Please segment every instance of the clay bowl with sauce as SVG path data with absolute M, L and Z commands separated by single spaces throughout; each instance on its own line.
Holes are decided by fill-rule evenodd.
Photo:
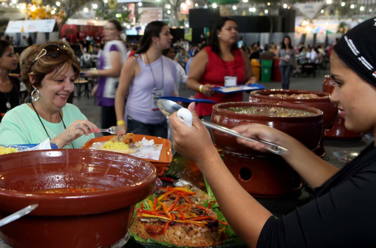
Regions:
M 239 125 L 243 125 L 251 123 L 257 123 L 264 124 L 284 132 L 297 139 L 310 149 L 315 149 L 318 145 L 321 138 L 323 127 L 323 112 L 319 109 L 308 107 L 303 105 L 262 102 L 264 103 L 240 102 L 229 102 L 214 105 L 211 120 L 211 122 L 228 128 L 232 128 Z M 240 144 L 238 144 L 235 137 L 215 130 L 213 130 L 213 138 L 216 145 L 226 151 L 246 155 L 256 155 L 260 153 Z M 264 114 L 237 113 L 229 109 L 234 108 L 249 108 L 262 109 L 266 108 L 287 109 L 287 110 L 299 113 L 307 113 L 307 116 L 272 116 Z
M 335 120 L 332 128 L 328 129 L 326 129 L 324 135 L 329 138 L 338 139 L 356 139 L 361 138 L 362 134 L 348 130 L 345 126 L 345 121 L 337 112 L 337 116 Z M 328 93 L 331 94 L 334 89 L 335 85 L 335 81 L 328 75 L 326 75 L 324 80 L 323 87 L 323 91 Z
M 294 90 L 274 89 L 269 90 L 263 90 L 253 91 L 250 95 L 249 102 L 263 102 L 278 103 L 297 104 L 315 108 L 319 109 L 323 111 L 323 122 L 324 128 L 331 128 L 337 116 L 338 112 L 338 108 L 336 104 L 330 101 L 330 94 L 325 92 L 312 91 L 308 90 Z M 298 98 L 300 95 L 301 99 Z
M 85 149 L 66 149 L 24 152 L 5 155 L 0 156 L 0 219 L 31 204 L 40 204 L 37 208 L 28 215 L 0 228 L 0 237 L 8 244 L 13 247 L 41 248 L 46 247 L 62 248 L 71 247 L 109 247 L 121 240 L 125 241 L 129 231 L 135 204 L 145 198 L 152 192 L 156 179 L 156 169 L 150 162 L 124 154 L 106 151 L 100 151 Z M 55 190 L 59 189 L 64 192 L 71 188 L 76 189 L 94 189 L 94 192 L 62 193 L 43 193 L 44 190 Z

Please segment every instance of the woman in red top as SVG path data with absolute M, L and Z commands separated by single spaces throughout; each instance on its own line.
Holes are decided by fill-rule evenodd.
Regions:
M 237 84 L 238 85 L 245 83 L 246 84 L 256 83 L 256 79 L 253 75 L 251 64 L 246 54 L 237 47 L 238 33 L 238 25 L 233 19 L 225 17 L 219 19 L 213 27 L 209 40 L 209 46 L 204 49 L 197 54 L 192 61 L 187 82 L 188 87 L 196 92 L 196 98 L 210 99 L 217 103 L 235 101 L 242 101 L 242 92 L 227 94 L 216 93 L 211 89 L 214 87 Z M 210 121 L 210 117 L 212 113 L 212 104 L 198 104 L 196 107 L 197 114 L 205 119 Z

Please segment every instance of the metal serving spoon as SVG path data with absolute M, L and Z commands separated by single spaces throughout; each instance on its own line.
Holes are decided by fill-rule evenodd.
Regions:
M 10 215 L 0 220 L 0 227 L 5 225 L 22 217 L 28 214 L 32 211 L 37 207 L 38 207 L 38 204 L 32 204 L 34 205 L 30 205 Z
M 202 120 L 200 121 L 206 126 L 213 129 L 229 134 L 236 137 L 242 138 L 246 140 L 255 142 L 259 142 L 264 144 L 266 149 L 271 152 L 278 155 L 285 153 L 285 154 L 289 152 L 288 149 L 285 148 L 274 143 L 266 141 L 261 139 L 257 140 L 250 138 L 246 137 L 235 131 L 225 127 L 218 125 Z M 174 102 L 174 101 L 162 99 L 159 99 L 157 103 L 158 106 L 161 111 L 164 115 L 169 116 L 173 113 L 183 108 L 183 107 Z M 179 118 L 184 122 L 184 121 L 180 116 Z

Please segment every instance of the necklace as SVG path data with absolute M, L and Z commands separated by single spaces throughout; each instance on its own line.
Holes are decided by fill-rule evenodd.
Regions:
M 50 140 L 51 140 L 51 139 L 47 131 L 45 126 L 42 121 L 34 105 L 33 106 L 33 102 L 31 100 L 31 104 L 39 119 L 39 120 L 43 127 L 45 131 L 45 132 Z M 65 130 L 66 128 L 66 126 L 60 113 L 59 111 L 59 115 L 63 124 L 64 128 Z M 73 141 L 71 144 L 73 148 L 75 148 L 73 144 Z
M 154 88 L 158 87 L 156 85 L 156 80 L 154 75 L 153 70 L 150 64 L 150 61 L 147 55 L 147 53 L 145 53 L 146 57 L 148 61 L 148 64 L 152 73 L 153 78 L 154 82 Z M 162 85 L 161 89 L 163 89 L 164 83 L 164 74 L 163 61 L 162 56 L 160 56 L 162 69 Z

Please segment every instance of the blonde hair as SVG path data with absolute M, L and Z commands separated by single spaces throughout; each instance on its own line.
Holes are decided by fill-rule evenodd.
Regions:
M 45 75 L 55 71 L 55 72 L 52 78 L 54 78 L 66 68 L 71 65 L 75 74 L 73 79 L 78 79 L 80 75 L 80 64 L 69 44 L 63 41 L 59 40 L 60 41 L 48 42 L 41 45 L 33 45 L 23 51 L 20 57 L 21 77 L 23 82 L 30 92 L 33 87 L 40 87 Z M 49 45 L 54 45 L 58 46 L 62 49 L 62 53 L 58 58 L 54 58 L 50 56 L 46 55 L 37 60 L 32 66 L 32 68 L 29 68 L 42 49 Z M 29 77 L 32 74 L 35 80 L 33 86 L 31 83 Z

